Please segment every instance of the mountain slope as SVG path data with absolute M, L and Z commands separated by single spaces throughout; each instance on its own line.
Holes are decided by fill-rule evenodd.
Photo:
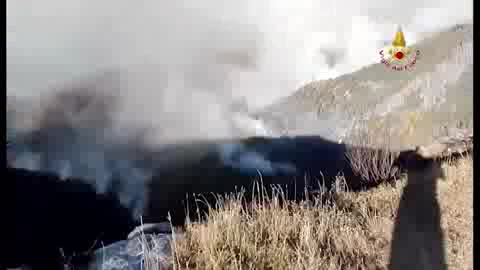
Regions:
M 332 79 L 312 82 L 306 85 L 291 95 L 257 113 L 274 130 L 283 130 L 290 134 L 318 134 L 334 140 L 344 138 L 353 127 L 388 127 L 392 130 L 395 141 L 400 145 L 423 144 L 431 140 L 431 135 L 438 135 L 443 126 L 452 127 L 470 125 L 473 113 L 473 24 L 454 25 L 455 26 L 430 36 L 414 46 L 421 51 L 420 57 L 412 71 L 398 71 L 392 70 L 379 63 L 367 66 L 355 72 Z

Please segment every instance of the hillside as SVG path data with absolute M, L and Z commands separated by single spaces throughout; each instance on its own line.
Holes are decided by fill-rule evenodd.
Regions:
M 446 135 L 448 128 L 466 127 L 471 126 L 473 115 L 473 24 L 462 24 L 431 35 L 413 46 L 419 49 L 421 53 L 413 71 L 396 71 L 389 69 L 380 63 L 369 65 L 355 72 L 332 79 L 309 83 L 291 95 L 257 113 L 267 124 L 272 129 L 292 135 L 308 133 L 322 135 L 331 139 L 345 139 L 351 129 L 360 127 L 377 128 L 390 128 L 394 140 L 398 146 L 429 143 L 432 135 Z

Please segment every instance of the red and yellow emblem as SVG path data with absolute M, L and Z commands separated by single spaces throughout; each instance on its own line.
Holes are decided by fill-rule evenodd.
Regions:
M 403 31 L 399 25 L 394 38 L 392 45 L 385 48 L 380 51 L 381 59 L 381 63 L 394 70 L 407 70 L 412 69 L 415 64 L 420 53 L 420 51 L 411 47 L 407 47 Z

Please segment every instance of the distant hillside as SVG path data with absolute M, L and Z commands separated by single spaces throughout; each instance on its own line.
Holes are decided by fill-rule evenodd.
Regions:
M 394 71 L 379 63 L 367 66 L 360 70 L 333 79 L 311 82 L 291 95 L 257 113 L 269 126 L 278 131 L 285 131 L 290 135 L 305 133 L 322 135 L 331 139 L 342 139 L 355 127 L 389 127 L 394 133 L 394 141 L 400 145 L 423 144 L 431 140 L 432 135 L 445 135 L 446 128 L 471 126 L 473 115 L 473 24 L 462 24 L 431 35 L 414 46 L 420 50 L 421 56 L 413 71 Z

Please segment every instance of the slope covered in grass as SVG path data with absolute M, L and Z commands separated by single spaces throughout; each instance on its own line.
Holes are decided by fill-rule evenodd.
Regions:
M 396 211 L 405 181 L 401 180 L 396 186 L 383 185 L 370 191 L 358 193 L 340 192 L 326 199 L 328 194 L 313 198 L 306 204 L 291 203 L 281 206 L 274 198 L 260 200 L 248 211 L 240 206 L 241 195 L 230 197 L 222 201 L 218 210 L 212 210 L 206 223 L 202 224 L 187 223 L 184 233 L 176 232 L 173 243 L 174 255 L 170 263 L 171 269 L 386 269 L 389 256 L 391 237 Z M 445 233 L 447 261 L 449 269 L 473 269 L 473 255 L 472 251 L 473 239 L 472 207 L 473 199 L 473 159 L 470 157 L 444 165 L 446 180 L 439 183 L 438 193 L 442 217 L 441 226 Z M 155 262 L 148 270 L 157 269 Z

